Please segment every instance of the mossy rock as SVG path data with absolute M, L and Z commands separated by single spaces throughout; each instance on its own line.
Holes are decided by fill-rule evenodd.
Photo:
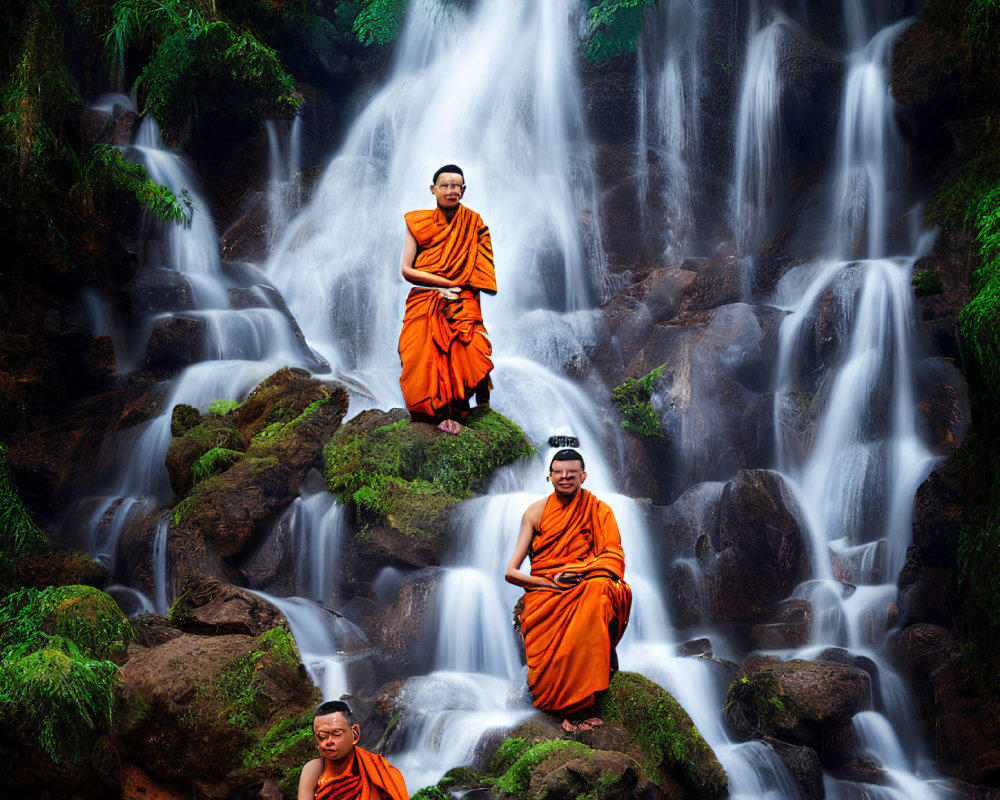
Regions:
M 24 556 L 17 563 L 17 575 L 20 585 L 41 589 L 50 586 L 84 585 L 102 589 L 108 584 L 110 577 L 108 567 L 82 551 L 54 551 Z
M 609 725 L 620 724 L 635 738 L 650 767 L 668 774 L 698 798 L 712 800 L 725 796 L 728 790 L 728 778 L 716 756 L 697 730 L 689 716 L 671 695 L 652 681 L 636 673 L 618 672 L 613 675 L 607 691 L 598 697 L 597 714 Z
M 55 762 L 86 763 L 88 750 L 106 728 L 111 718 L 113 688 L 118 678 L 118 665 L 133 634 L 131 625 L 110 596 L 89 586 L 47 587 L 44 591 L 26 587 L 0 600 L 0 705 L 5 726 L 27 745 L 40 744 Z
M 203 461 L 209 453 L 219 450 L 237 454 L 247 451 L 247 441 L 238 429 L 230 416 L 210 413 L 200 418 L 196 424 L 191 425 L 192 419 L 187 412 L 179 413 L 178 409 L 188 407 L 176 406 L 170 430 L 183 430 L 182 434 L 172 439 L 166 457 L 166 466 L 173 491 L 179 496 L 184 496 L 196 482 L 218 471 L 217 467 L 220 461 L 217 457 L 209 457 L 209 461 Z M 228 467 L 235 463 L 235 458 L 227 457 Z
M 364 412 L 341 428 L 324 449 L 325 477 L 329 487 L 343 503 L 353 505 L 361 530 L 385 524 L 409 535 L 432 534 L 443 528 L 451 506 L 484 488 L 496 469 L 534 452 L 530 441 L 513 423 L 494 411 L 476 408 L 465 421 L 462 432 L 456 435 L 443 433 L 430 425 L 411 422 L 403 410 Z

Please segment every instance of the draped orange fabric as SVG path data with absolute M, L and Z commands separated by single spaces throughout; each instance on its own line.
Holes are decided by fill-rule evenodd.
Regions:
M 355 746 L 352 764 L 344 774 L 334 777 L 324 770 L 317 782 L 315 793 L 316 800 L 380 800 L 385 797 L 394 800 L 410 800 L 402 775 L 399 770 L 391 765 L 380 755 Z
M 541 587 L 526 590 L 521 622 L 528 668 L 528 682 L 534 704 L 538 709 L 565 716 L 594 705 L 594 694 L 608 688 L 613 652 L 628 623 L 632 598 L 631 589 L 624 580 L 624 558 L 617 523 L 610 508 L 581 488 L 565 507 L 554 493 L 548 499 L 531 544 L 531 574 L 550 578 L 558 572 L 582 573 L 585 577 L 580 583 L 565 589 Z
M 418 243 L 413 269 L 447 278 L 463 287 L 457 300 L 447 302 L 436 290 L 418 287 L 411 290 L 407 298 L 399 346 L 402 369 L 400 383 L 407 408 L 415 418 L 438 421 L 453 416 L 461 416 L 477 386 L 492 371 L 491 346 L 482 319 L 479 301 L 479 292 L 496 293 L 492 248 L 488 229 L 476 212 L 459 205 L 450 223 L 439 209 L 409 212 L 405 216 L 407 227 Z

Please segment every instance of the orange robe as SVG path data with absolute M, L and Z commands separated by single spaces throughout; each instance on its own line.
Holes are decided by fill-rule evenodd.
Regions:
M 315 793 L 316 800 L 380 800 L 385 797 L 391 800 L 410 800 L 402 775 L 399 770 L 388 763 L 385 758 L 378 754 L 372 753 L 359 747 L 355 747 L 352 765 L 341 775 L 335 778 L 324 770 L 317 782 Z
M 548 498 L 530 546 L 531 574 L 550 578 L 559 572 L 583 573 L 586 578 L 574 586 L 562 589 L 543 587 L 527 589 L 521 619 L 528 669 L 528 683 L 535 706 L 544 711 L 564 716 L 592 707 L 595 693 L 607 689 L 612 666 L 618 667 L 613 652 L 627 625 L 632 601 L 631 588 L 623 581 L 624 559 L 618 527 L 611 509 L 588 491 L 580 489 L 574 499 L 564 507 L 554 493 Z
M 402 371 L 400 382 L 406 406 L 414 419 L 437 422 L 447 418 L 461 417 L 469 408 L 468 401 L 479 383 L 488 377 L 493 365 L 490 357 L 492 349 L 483 324 L 479 301 L 480 291 L 495 295 L 497 291 L 489 230 L 477 213 L 459 204 L 450 224 L 439 209 L 408 212 L 405 216 L 406 225 L 417 242 L 417 253 L 412 268 L 446 278 L 463 286 L 458 299 L 448 303 L 435 289 L 417 287 L 411 290 L 407 298 L 399 346 Z

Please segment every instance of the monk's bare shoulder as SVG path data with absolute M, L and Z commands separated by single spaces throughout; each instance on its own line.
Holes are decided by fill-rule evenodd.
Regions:
M 526 510 L 522 518 L 523 523 L 531 523 L 533 527 L 537 527 L 541 521 L 544 509 L 548 498 L 543 498 L 532 503 Z

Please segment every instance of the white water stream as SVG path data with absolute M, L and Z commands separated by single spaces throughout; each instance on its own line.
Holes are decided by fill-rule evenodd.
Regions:
M 635 502 L 617 493 L 618 425 L 598 378 L 570 379 L 570 365 L 585 364 L 602 320 L 594 305 L 612 289 L 601 245 L 594 168 L 576 69 L 583 5 L 571 0 L 482 0 L 466 10 L 459 4 L 411 0 L 390 75 L 358 115 L 306 206 L 290 217 L 297 204 L 295 131 L 272 130 L 271 212 L 275 245 L 265 271 L 330 372 L 352 385 L 351 411 L 401 406 L 396 348 L 406 288 L 398 273 L 403 211 L 430 205 L 429 181 L 435 167 L 454 160 L 466 169 L 467 201 L 491 226 L 500 294 L 482 303 L 495 351 L 493 407 L 516 422 L 537 443 L 561 432 L 581 437 L 590 488 L 613 506 L 622 533 L 628 580 L 634 591 L 633 617 L 619 650 L 622 668 L 641 672 L 668 689 L 684 706 L 727 768 L 732 798 L 798 798 L 798 788 L 772 750 L 760 743 L 734 744 L 721 718 L 727 682 L 708 660 L 678 657 L 651 535 Z M 837 149 L 828 258 L 789 271 L 769 301 L 787 312 L 775 376 L 778 467 L 795 492 L 813 552 L 813 578 L 798 590 L 813 603 L 817 624 L 807 658 L 834 644 L 875 661 L 881 678 L 873 706 L 854 720 L 861 746 L 881 762 L 892 785 L 881 787 L 826 780 L 827 797 L 930 798 L 947 796 L 920 745 L 916 719 L 899 678 L 883 658 L 884 616 L 908 542 L 912 494 L 933 463 L 915 425 L 909 271 L 925 243 L 914 238 L 907 252 L 889 253 L 886 227 L 899 213 L 893 161 L 901 151 L 885 86 L 891 44 L 906 22 L 875 30 L 862 5 L 850 3 L 851 41 Z M 409 720 L 402 749 L 388 755 L 404 771 L 411 792 L 470 760 L 481 735 L 531 716 L 509 613 L 520 593 L 501 579 L 525 506 L 547 491 L 545 454 L 497 473 L 488 494 L 459 507 L 438 596 L 434 673 L 409 679 L 401 695 Z M 280 307 L 232 311 L 227 290 L 235 285 L 219 261 L 218 240 L 191 177 L 147 121 L 136 148 L 155 180 L 190 191 L 196 210 L 191 228 L 170 227 L 164 262 L 149 266 L 181 273 L 190 285 L 194 308 L 182 312 L 207 324 L 205 360 L 189 367 L 165 389 L 162 415 L 109 443 L 103 489 L 82 503 L 90 551 L 112 559 L 125 517 L 170 503 L 164 463 L 172 406 L 240 398 L 275 369 L 290 364 L 326 372 L 300 344 Z M 671 262 L 688 254 L 694 236 L 690 195 L 699 148 L 698 45 L 711 3 L 668 3 L 640 51 L 644 76 L 637 137 L 667 173 L 663 240 Z M 285 613 L 310 673 L 327 698 L 350 690 L 352 664 L 364 664 L 367 642 L 357 629 L 317 604 L 330 604 L 343 512 L 312 478 L 290 510 L 301 559 L 296 568 L 297 599 L 265 596 Z M 734 128 L 732 227 L 740 256 L 748 256 L 765 235 L 778 155 L 778 56 L 784 17 L 754 5 Z M 835 364 L 819 387 L 799 367 L 816 306 L 829 294 L 842 310 Z M 809 393 L 819 424 L 809 447 L 781 431 L 781 410 Z M 830 555 L 858 588 L 846 601 Z M 640 196 L 653 181 L 643 152 L 637 168 Z M 154 595 L 157 612 L 169 601 L 162 577 Z M 148 337 L 155 314 L 134 323 Z M 116 351 L 141 356 L 143 348 L 116 344 Z M 156 558 L 170 546 L 164 529 Z

